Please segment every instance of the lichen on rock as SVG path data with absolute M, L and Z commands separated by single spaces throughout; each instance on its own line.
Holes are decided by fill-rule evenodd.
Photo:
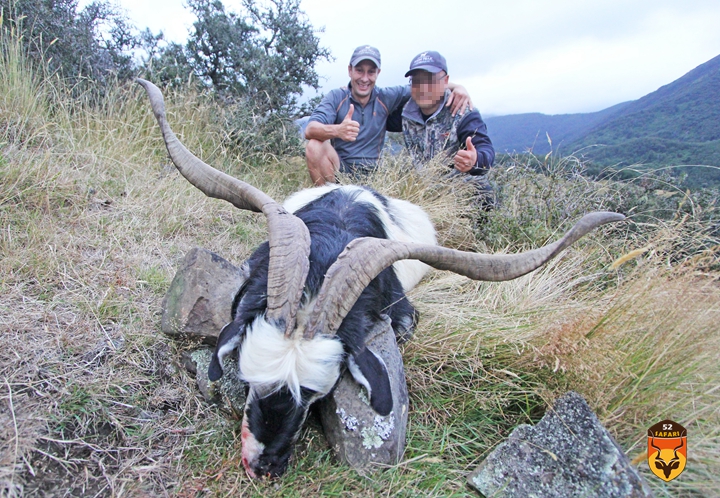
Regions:
M 335 413 L 339 415 L 340 419 L 344 425 L 346 430 L 351 431 L 356 431 L 359 423 L 357 417 L 351 415 L 347 415 L 347 414 L 344 408 L 340 408 Z

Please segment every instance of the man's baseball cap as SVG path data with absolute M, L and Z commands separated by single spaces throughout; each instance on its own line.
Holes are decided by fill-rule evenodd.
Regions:
M 380 53 L 378 49 L 368 45 L 364 45 L 356 48 L 353 53 L 350 61 L 350 65 L 354 67 L 364 60 L 368 60 L 372 62 L 380 69 L 381 63 L 381 58 Z
M 409 77 L 415 70 L 423 70 L 432 73 L 436 73 L 442 71 L 448 72 L 447 69 L 447 64 L 445 59 L 442 55 L 435 51 L 426 51 L 417 55 L 411 62 L 409 71 L 405 75 L 405 77 Z

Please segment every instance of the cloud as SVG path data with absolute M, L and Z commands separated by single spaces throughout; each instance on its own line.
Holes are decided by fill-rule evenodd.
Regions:
M 598 2 L 556 0 L 545 2 L 526 0 L 491 4 L 447 1 L 443 3 L 416 1 L 410 9 L 405 4 L 367 0 L 351 10 L 328 0 L 304 0 L 302 6 L 313 23 L 326 25 L 326 32 L 320 35 L 323 44 L 331 48 L 338 60 L 318 66 L 318 71 L 329 78 L 326 88 L 345 85 L 347 59 L 355 46 L 367 43 L 377 46 L 383 54 L 383 71 L 378 81 L 380 85 L 405 84 L 403 74 L 413 56 L 423 50 L 434 49 L 440 51 L 448 61 L 451 79 L 467 87 L 482 113 L 495 114 L 528 112 L 563 113 L 596 111 L 624 101 L 637 99 L 676 79 L 695 67 L 720 53 L 720 2 L 710 0 L 681 3 L 670 0 L 609 0 Z
M 718 16 L 708 16 L 695 12 L 680 13 L 670 9 L 660 9 L 645 16 L 630 30 L 616 30 L 612 37 L 603 38 L 594 33 L 578 35 L 561 43 L 530 51 L 525 56 L 516 56 L 463 79 L 463 83 L 471 92 L 479 106 L 484 105 L 487 113 L 504 114 L 534 111 L 553 114 L 596 111 L 624 101 L 637 99 L 680 77 L 698 65 L 720 54 L 720 32 L 715 28 L 720 17 L 720 8 L 716 8 Z M 693 36 L 678 41 L 677 33 L 693 33 Z
M 379 48 L 383 58 L 382 73 L 377 82 L 382 86 L 405 84 L 404 74 L 413 56 L 424 50 L 439 50 L 448 60 L 451 79 L 467 87 L 483 114 L 499 114 L 529 112 L 562 113 L 596 111 L 627 100 L 637 99 L 678 78 L 698 65 L 720 54 L 720 3 L 716 0 L 606 0 L 602 1 L 576 0 L 512 0 L 504 2 L 433 1 L 417 0 L 413 3 L 376 0 L 349 3 L 332 0 L 302 0 L 301 6 L 314 26 L 326 28 L 324 33 L 318 33 L 322 46 L 330 48 L 335 60 L 317 65 L 324 91 L 348 84 L 346 65 L 355 46 L 369 43 Z M 150 27 L 153 32 L 163 30 L 169 40 L 183 42 L 195 18 L 180 0 L 118 0 L 139 27 Z M 241 0 L 223 0 L 227 10 L 241 11 Z

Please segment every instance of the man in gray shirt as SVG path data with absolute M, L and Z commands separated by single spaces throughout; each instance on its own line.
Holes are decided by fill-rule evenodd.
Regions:
M 348 68 L 350 81 L 347 87 L 331 90 L 314 111 L 305 130 L 305 136 L 308 140 L 306 147 L 306 157 L 309 173 L 314 184 L 319 185 L 335 181 L 335 173 L 339 171 L 353 174 L 371 171 L 375 167 L 384 143 L 387 119 L 392 112 L 403 107 L 410 98 L 410 86 L 378 88 L 374 85 L 380 72 L 381 60 L 379 50 L 368 45 L 358 47 L 353 53 Z M 469 96 L 463 87 L 450 83 L 449 88 L 453 90 L 445 105 L 451 105 L 453 115 L 471 105 Z

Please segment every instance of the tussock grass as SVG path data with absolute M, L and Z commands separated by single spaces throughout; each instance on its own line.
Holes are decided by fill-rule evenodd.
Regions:
M 0 76 L 0 124 L 0 136 L 7 137 L 16 142 L 32 144 L 44 136 L 46 120 L 50 111 L 47 99 L 47 87 L 30 65 L 24 54 L 20 40 L 9 33 L 3 33 L 0 48 L 0 60 L 3 70 Z
M 183 255 L 194 246 L 206 247 L 239 264 L 265 236 L 265 220 L 198 193 L 171 167 L 145 97 L 135 86 L 119 86 L 100 101 L 70 101 L 57 83 L 29 70 L 20 53 L 3 37 L 0 99 L 0 488 L 5 496 L 85 496 L 202 495 L 293 496 L 338 495 L 469 496 L 464 477 L 518 424 L 536 422 L 553 400 L 571 388 L 583 394 L 631 458 L 642 454 L 646 428 L 664 418 L 673 418 L 689 428 L 689 462 L 683 475 L 667 485 L 648 473 L 641 457 L 639 467 L 660 496 L 714 496 L 720 487 L 718 331 L 718 239 L 712 194 L 659 195 L 651 183 L 590 182 L 579 174 L 582 165 L 571 158 L 539 165 L 519 158 L 506 159 L 492 174 L 502 201 L 497 210 L 482 215 L 470 208 L 469 191 L 443 180 L 439 164 L 422 174 L 411 170 L 406 157 L 387 158 L 384 167 L 367 181 L 379 190 L 423 205 L 438 228 L 440 241 L 447 246 L 487 252 L 510 252 L 537 247 L 558 236 L 586 211 L 613 208 L 630 214 L 630 223 L 599 229 L 542 269 L 512 282 L 478 283 L 444 272 L 433 272 L 410 296 L 422 314 L 416 337 L 403 348 L 411 400 L 406 462 L 365 477 L 335 462 L 315 419 L 308 422 L 287 475 L 274 482 L 250 482 L 241 467 L 238 420 L 203 401 L 180 360 L 182 351 L 194 346 L 169 340 L 159 332 L 160 301 Z M 206 96 L 189 91 L 166 96 L 170 123 L 184 142 L 207 162 L 253 184 L 279 199 L 310 183 L 302 159 L 266 157 L 265 162 L 230 145 L 222 113 Z M 611 263 L 639 248 L 647 249 L 613 270 Z

